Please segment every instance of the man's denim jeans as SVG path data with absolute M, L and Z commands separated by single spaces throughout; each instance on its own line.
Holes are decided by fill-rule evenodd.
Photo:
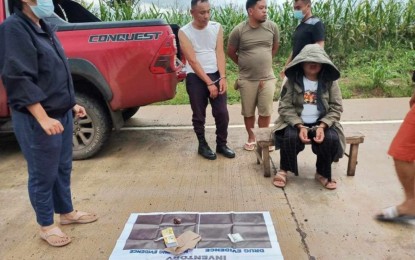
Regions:
M 56 135 L 47 135 L 35 118 L 31 115 L 12 110 L 12 118 L 14 130 L 16 137 L 27 162 L 29 176 L 28 187 L 30 200 L 36 214 L 38 224 L 42 226 L 52 225 L 54 213 L 63 214 L 73 211 L 70 187 L 70 176 L 72 168 L 72 133 L 73 123 L 72 112 L 68 111 L 63 117 L 54 117 L 61 122 L 64 128 L 64 132 Z

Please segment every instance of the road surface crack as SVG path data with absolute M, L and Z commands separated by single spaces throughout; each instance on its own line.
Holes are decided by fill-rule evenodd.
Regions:
M 299 234 L 301 238 L 301 242 L 305 251 L 308 256 L 308 257 L 310 260 L 314 260 L 317 259 L 313 256 L 311 256 L 310 252 L 309 247 L 306 240 L 307 234 L 308 233 L 304 232 L 300 225 L 298 218 L 297 218 L 289 199 L 287 194 L 285 188 L 282 188 L 286 200 L 291 212 L 291 215 L 296 225 L 296 230 Z M 278 170 L 271 157 L 270 158 L 270 159 L 274 173 L 274 175 L 277 171 Z

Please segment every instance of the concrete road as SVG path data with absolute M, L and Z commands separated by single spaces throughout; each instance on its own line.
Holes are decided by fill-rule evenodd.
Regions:
M 63 231 L 72 236 L 73 242 L 64 248 L 52 248 L 39 238 L 37 226 L 27 193 L 27 175 L 24 161 L 13 136 L 2 137 L 0 141 L 0 259 L 108 259 L 130 213 L 177 211 L 269 211 L 272 217 L 284 259 L 415 259 L 415 226 L 377 223 L 372 217 L 379 209 L 399 203 L 403 198 L 402 190 L 394 171 L 392 160 L 386 153 L 390 143 L 408 109 L 408 98 L 397 99 L 377 99 L 345 100 L 343 119 L 345 129 L 349 131 L 360 131 L 366 136 L 364 144 L 360 145 L 356 177 L 346 177 L 347 159 L 333 165 L 333 174 L 338 183 L 338 189 L 334 191 L 325 190 L 313 179 L 315 159 L 309 146 L 299 155 L 300 177 L 289 176 L 287 187 L 283 189 L 274 188 L 270 178 L 263 178 L 262 165 L 256 165 L 255 155 L 242 149 L 246 137 L 239 105 L 229 106 L 231 122 L 229 133 L 229 145 L 235 148 L 237 155 L 235 159 L 228 159 L 221 156 L 215 161 L 208 161 L 197 155 L 196 139 L 190 125 L 191 112 L 189 106 L 150 106 L 142 108 L 123 130 L 113 134 L 109 143 L 101 153 L 93 159 L 74 162 L 72 181 L 73 202 L 77 209 L 97 212 L 101 217 L 96 223 L 76 226 L 62 226 Z M 207 139 L 214 146 L 214 128 L 207 127 Z M 274 151 L 271 155 L 274 166 L 279 166 L 279 153 Z M 213 121 L 209 115 L 208 125 L 212 125 Z

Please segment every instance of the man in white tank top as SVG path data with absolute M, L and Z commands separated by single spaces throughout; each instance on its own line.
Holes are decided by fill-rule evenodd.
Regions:
M 211 149 L 205 139 L 205 130 L 206 108 L 209 101 L 212 107 L 212 113 L 215 119 L 216 127 L 216 152 L 221 154 L 228 158 L 235 158 L 235 153 L 227 145 L 227 141 L 229 118 L 229 114 L 227 108 L 227 85 L 225 71 L 225 56 L 223 46 L 223 29 L 219 23 L 210 21 L 210 5 L 208 0 L 191 0 L 191 13 L 193 20 L 179 30 L 179 39 L 182 52 L 187 60 L 186 69 L 187 74 L 186 81 L 186 87 L 193 113 L 192 117 L 193 127 L 199 142 L 198 153 L 205 158 L 212 160 L 216 160 L 216 155 Z

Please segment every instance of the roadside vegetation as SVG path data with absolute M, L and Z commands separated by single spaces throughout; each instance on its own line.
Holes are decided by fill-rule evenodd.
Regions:
M 313 14 L 321 18 L 326 25 L 326 50 L 342 74 L 340 85 L 344 98 L 393 97 L 403 97 L 410 96 L 413 90 L 410 77 L 411 71 L 415 70 L 415 1 L 373 0 L 315 0 L 313 6 Z M 98 9 L 93 9 L 92 4 L 87 7 L 104 21 L 126 20 L 163 19 L 170 23 L 174 23 L 182 26 L 192 20 L 188 10 L 179 10 L 173 7 L 169 10 L 163 10 L 154 5 L 144 10 L 140 4 L 140 0 L 123 0 L 110 4 L 101 0 Z M 281 5 L 269 5 L 268 10 L 268 17 L 279 25 L 280 32 L 280 50 L 274 62 L 275 75 L 278 76 L 291 50 L 292 34 L 298 22 L 292 17 L 292 1 L 288 1 Z M 223 7 L 212 7 L 211 20 L 217 21 L 223 25 L 225 36 L 225 46 L 230 32 L 237 24 L 246 19 L 245 10 L 241 7 L 227 5 Z M 227 62 L 228 98 L 230 104 L 239 102 L 239 93 L 233 89 L 233 84 L 237 76 L 237 68 L 229 58 Z M 184 84 L 178 85 L 178 92 L 175 98 L 161 104 L 188 104 L 188 99 Z M 279 91 L 276 91 L 275 100 L 278 99 Z

